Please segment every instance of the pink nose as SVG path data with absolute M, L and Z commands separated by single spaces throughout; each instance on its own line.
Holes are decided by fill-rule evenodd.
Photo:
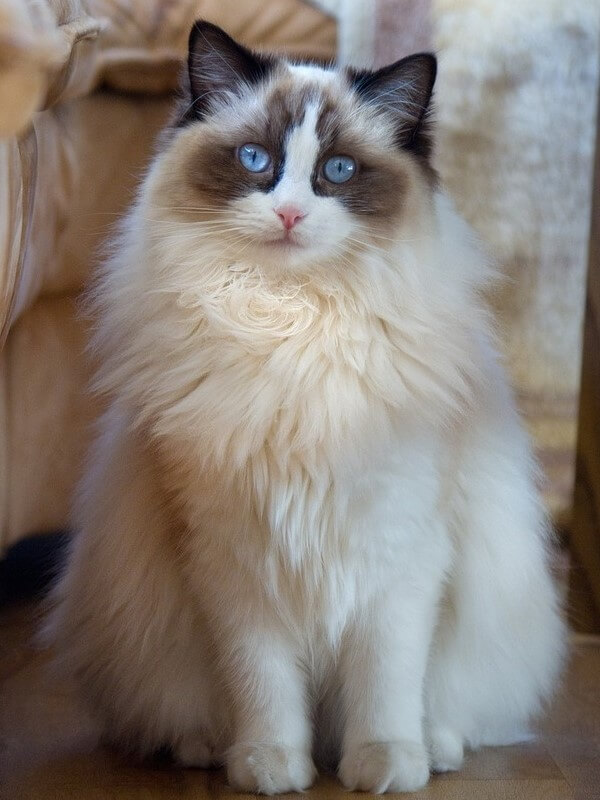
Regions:
M 274 209 L 274 210 L 281 220 L 285 229 L 289 230 L 295 226 L 300 220 L 304 218 L 305 214 L 296 207 L 291 205 L 287 205 Z

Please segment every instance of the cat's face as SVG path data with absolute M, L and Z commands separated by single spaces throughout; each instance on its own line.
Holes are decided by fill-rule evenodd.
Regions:
M 375 73 L 343 71 L 300 65 L 250 53 L 213 25 L 201 22 L 195 24 L 190 39 L 188 94 L 178 130 L 165 162 L 160 201 L 191 229 L 202 235 L 203 247 L 225 258 L 293 268 L 313 263 L 342 262 L 356 249 L 385 247 L 391 233 L 409 213 L 423 185 L 431 181 L 428 134 L 424 120 L 435 76 L 435 57 L 425 54 L 411 57 Z

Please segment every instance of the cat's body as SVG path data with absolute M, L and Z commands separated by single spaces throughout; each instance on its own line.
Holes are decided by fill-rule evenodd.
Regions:
M 192 39 L 190 60 L 193 96 L 202 98 L 202 79 L 222 95 L 175 133 L 151 170 L 98 290 L 100 382 L 112 397 L 82 490 L 75 521 L 80 532 L 49 625 L 68 664 L 105 718 L 107 735 L 142 754 L 168 743 L 183 762 L 204 765 L 225 755 L 230 781 L 235 787 L 272 793 L 307 787 L 313 779 L 311 752 L 339 768 L 344 785 L 376 791 L 413 789 L 424 784 L 431 769 L 458 768 L 464 747 L 515 741 L 552 691 L 564 651 L 564 629 L 549 571 L 545 520 L 536 496 L 531 452 L 493 348 L 490 321 L 479 294 L 492 275 L 472 237 L 432 179 L 422 119 L 433 81 L 430 61 L 418 56 L 378 79 L 344 78 L 333 71 L 255 58 L 210 26 L 201 25 Z M 258 173 L 225 159 L 263 158 L 262 147 L 239 155 L 244 142 L 268 142 L 269 165 Z M 352 178 L 327 185 L 327 158 Z

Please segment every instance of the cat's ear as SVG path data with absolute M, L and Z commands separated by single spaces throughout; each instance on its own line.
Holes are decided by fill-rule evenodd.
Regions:
M 192 108 L 196 119 L 202 118 L 208 111 L 211 101 L 232 93 L 237 93 L 244 86 L 255 84 L 264 79 L 272 69 L 275 63 L 275 59 L 256 54 L 239 44 L 219 27 L 203 20 L 198 20 L 194 24 L 189 37 L 188 69 Z
M 349 70 L 349 76 L 353 86 L 364 101 L 383 108 L 395 117 L 397 142 L 402 147 L 425 157 L 430 157 L 431 145 L 427 122 L 427 114 L 429 107 L 437 70 L 437 60 L 432 53 L 419 53 L 407 57 L 376 71 L 365 71 Z

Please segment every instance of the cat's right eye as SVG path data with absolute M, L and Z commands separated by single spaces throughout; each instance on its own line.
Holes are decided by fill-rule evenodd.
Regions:
M 259 144 L 247 143 L 238 148 L 237 155 L 242 166 L 248 171 L 256 173 L 264 172 L 271 165 L 271 158 L 267 150 Z

